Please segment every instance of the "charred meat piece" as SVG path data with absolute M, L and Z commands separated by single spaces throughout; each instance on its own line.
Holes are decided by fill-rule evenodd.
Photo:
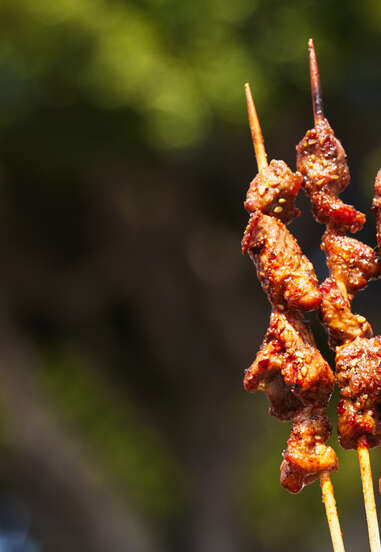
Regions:
M 245 389 L 250 392 L 261 390 L 265 392 L 270 403 L 269 414 L 283 421 L 292 419 L 296 412 L 303 406 L 300 400 L 292 391 L 283 379 L 281 369 L 282 355 L 280 349 L 281 345 L 277 341 L 271 334 L 271 330 L 269 329 L 254 362 L 245 373 L 244 384 Z
M 272 160 L 268 167 L 258 173 L 251 183 L 246 198 L 244 205 L 246 209 L 249 213 L 259 210 L 263 213 L 274 216 L 286 224 L 301 213 L 294 205 L 295 199 L 302 185 L 303 179 L 299 173 L 294 174 L 283 161 Z
M 339 140 L 335 137 L 334 133 L 327 119 L 322 117 L 313 129 L 307 131 L 306 135 L 299 143 L 297 147 L 297 165 L 305 180 L 305 187 L 308 194 L 313 195 L 314 193 L 322 191 L 328 195 L 338 196 L 346 187 L 350 181 L 350 175 L 345 152 L 343 147 Z
M 292 392 L 283 379 L 281 372 L 273 372 L 272 374 L 268 373 L 266 378 L 262 380 L 258 387 L 259 390 L 265 391 L 270 404 L 268 412 L 270 415 L 281 421 L 287 421 L 292 419 L 302 406 L 300 399 Z
M 380 416 L 381 412 L 381 337 L 375 337 L 371 339 L 357 338 L 352 342 L 337 348 L 336 359 L 336 378 L 341 391 L 341 399 L 338 405 L 338 428 L 340 443 L 346 449 L 357 449 L 358 439 L 366 435 L 369 447 L 374 447 L 380 442 L 381 434 Z
M 365 216 L 350 205 L 346 205 L 337 197 L 349 183 L 350 176 L 345 152 L 340 142 L 335 137 L 331 127 L 325 118 L 321 118 L 313 129 L 309 130 L 297 146 L 297 167 L 304 179 L 304 186 L 312 201 L 314 215 L 317 221 L 323 224 L 328 224 L 342 232 L 348 231 L 355 232 L 361 228 L 365 222 Z
M 256 267 L 259 280 L 271 303 L 280 310 L 289 307 L 306 311 L 315 309 L 319 306 L 321 298 L 317 280 L 312 264 L 302 253 L 296 240 L 281 221 L 256 210 L 251 216 L 242 241 L 242 252 L 248 251 Z
M 278 328 L 280 339 L 283 343 L 285 353 L 285 357 L 282 366 L 282 374 L 286 383 L 303 402 L 317 406 L 326 407 L 334 386 L 334 376 L 328 364 L 323 358 L 316 346 L 314 338 L 308 324 L 302 317 L 300 312 L 290 311 L 285 314 L 279 313 L 277 318 L 279 319 Z M 287 324 L 284 324 L 284 329 L 279 327 L 283 324 L 282 316 L 287 319 Z
M 321 247 L 325 254 L 327 259 L 327 263 L 331 276 L 344 285 L 348 293 L 352 294 L 364 288 L 370 280 L 374 279 L 379 277 L 381 272 L 381 259 L 376 256 L 374 249 L 363 243 L 357 240 L 338 233 L 334 231 L 327 230 L 323 236 Z
M 312 482 L 324 471 L 337 471 L 337 459 L 334 450 L 329 446 L 325 444 L 331 433 L 331 426 L 323 408 L 307 406 L 296 415 L 294 419 L 293 429 L 287 444 L 287 448 L 283 453 L 284 459 L 281 466 L 281 484 L 292 493 L 296 493 L 302 490 L 303 486 Z
M 312 211 L 315 218 L 319 223 L 332 226 L 340 232 L 350 231 L 351 233 L 355 233 L 362 228 L 365 222 L 365 215 L 355 209 L 353 206 L 343 203 L 343 201 L 337 197 L 328 195 L 323 192 L 316 192 L 312 198 Z
M 375 193 L 372 205 L 372 209 L 374 213 L 376 218 L 377 232 L 377 239 L 378 249 L 381 254 L 381 170 L 379 170 L 376 178 L 375 185 Z
M 371 326 L 363 316 L 352 313 L 350 301 L 346 294 L 340 289 L 337 281 L 333 278 L 329 277 L 321 284 L 320 289 L 322 296 L 322 301 L 320 307 L 320 315 L 323 323 L 328 331 L 330 347 L 335 350 L 336 346 L 349 342 L 359 337 L 372 337 L 373 334 Z
M 337 470 L 337 461 L 335 453 L 326 443 L 330 435 L 331 427 L 324 412 L 334 387 L 334 376 L 329 366 L 316 347 L 312 333 L 298 310 L 282 312 L 274 310 L 271 315 L 270 326 L 255 360 L 245 374 L 244 384 L 247 391 L 263 390 L 267 394 L 270 404 L 269 413 L 282 421 L 294 419 L 293 429 L 281 467 L 281 484 L 292 493 L 298 492 L 306 485 L 313 482 L 323 470 Z
M 316 347 L 312 333 L 302 318 L 301 312 L 282 312 L 272 311 L 269 328 L 255 360 L 245 374 L 244 384 L 246 391 L 254 391 L 261 389 L 267 392 L 267 384 L 272 381 L 275 375 L 280 373 L 284 382 L 297 401 L 294 401 L 290 410 L 290 401 L 287 400 L 283 410 L 279 416 L 279 408 L 273 409 L 273 413 L 282 420 L 289 419 L 303 406 L 308 403 L 317 406 L 326 406 L 334 387 L 334 377 L 330 368 Z

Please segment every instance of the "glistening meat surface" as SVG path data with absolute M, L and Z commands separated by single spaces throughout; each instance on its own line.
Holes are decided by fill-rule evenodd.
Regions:
M 257 269 L 257 274 L 263 288 L 273 306 L 281 310 L 287 307 L 302 310 L 312 310 L 318 308 L 321 298 L 318 286 L 318 282 L 312 264 L 302 252 L 296 240 L 281 221 L 256 210 L 251 216 L 242 241 L 242 250 L 249 253 Z
M 350 205 L 344 204 L 338 196 L 349 184 L 350 176 L 345 152 L 340 142 L 336 138 L 331 127 L 326 119 L 322 118 L 313 129 L 309 130 L 297 146 L 297 167 L 304 179 L 304 186 L 312 201 L 314 217 L 322 224 L 329 224 L 337 230 L 342 232 L 349 231 L 353 233 L 361 229 L 365 221 L 365 216 Z
M 349 343 L 337 348 L 336 357 L 336 375 L 341 394 L 341 399 L 338 406 L 338 427 L 341 445 L 346 449 L 357 448 L 358 439 L 362 436 L 366 436 L 369 446 L 374 447 L 380 442 L 381 436 L 380 410 L 381 402 L 381 337 L 375 337 L 370 339 L 358 338 Z

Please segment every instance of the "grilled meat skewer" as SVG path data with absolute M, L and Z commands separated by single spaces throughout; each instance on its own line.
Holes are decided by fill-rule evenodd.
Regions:
M 372 340 L 373 332 L 371 326 L 364 316 L 354 314 L 351 309 L 351 303 L 356 292 L 366 287 L 369 281 L 381 275 L 381 262 L 374 249 L 355 239 L 345 235 L 346 231 L 357 232 L 365 223 L 365 216 L 350 205 L 345 205 L 337 196 L 348 185 L 350 178 L 345 151 L 333 132 L 323 113 L 321 94 L 313 89 L 320 84 L 314 49 L 310 52 L 312 92 L 316 127 L 308 131 L 297 147 L 297 167 L 304 179 L 303 185 L 312 202 L 315 219 L 328 226 L 322 238 L 322 249 L 325 253 L 330 275 L 320 286 L 322 297 L 320 308 L 321 319 L 328 331 L 330 347 L 336 351 L 336 380 L 342 396 L 338 407 L 338 429 L 340 442 L 343 447 L 357 449 L 358 439 L 363 435 L 367 436 L 369 446 L 377 446 L 381 436 L 381 430 L 378 409 L 381 402 L 381 385 L 378 390 L 378 380 L 381 384 L 381 349 L 377 346 L 379 338 Z M 374 204 L 376 211 L 380 203 L 376 197 Z M 346 368 L 351 357 L 351 369 Z M 320 101 L 315 106 L 316 96 Z M 380 192 L 381 184 L 375 190 Z
M 302 253 L 296 240 L 285 226 L 299 213 L 293 203 L 302 183 L 301 175 L 291 171 L 283 161 L 273 161 L 267 165 L 262 135 L 248 84 L 246 90 L 250 123 L 259 169 L 259 173 L 250 184 L 245 203 L 245 207 L 251 215 L 242 240 L 242 251 L 248 253 L 256 267 L 259 280 L 272 306 L 270 326 L 255 360 L 245 374 L 244 385 L 248 391 L 264 390 L 270 402 L 270 414 L 281 420 L 294 420 L 293 429 L 281 467 L 281 484 L 294 494 L 325 472 L 337 469 L 337 460 L 333 449 L 325 444 L 332 430 L 325 412 L 334 384 L 334 379 L 331 369 L 316 347 L 312 333 L 303 318 L 303 311 L 316 309 L 320 306 L 321 296 L 312 264 Z

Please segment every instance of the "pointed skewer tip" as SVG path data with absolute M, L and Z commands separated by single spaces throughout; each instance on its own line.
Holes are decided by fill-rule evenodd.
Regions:
M 250 129 L 256 157 L 259 172 L 260 171 L 266 168 L 268 164 L 267 161 L 267 155 L 265 149 L 263 137 L 259 121 L 256 110 L 249 83 L 245 83 L 244 87 L 246 96 L 247 105 L 249 122 Z
M 323 104 L 319 72 L 314 44 L 313 40 L 311 37 L 308 41 L 309 56 L 310 74 L 311 88 L 313 109 L 314 115 L 314 119 L 315 125 L 324 118 Z
M 381 546 L 377 514 L 375 500 L 369 453 L 369 444 L 365 435 L 358 440 L 358 447 L 357 447 L 363 491 L 367 522 L 368 526 L 369 540 L 371 552 L 381 552 Z

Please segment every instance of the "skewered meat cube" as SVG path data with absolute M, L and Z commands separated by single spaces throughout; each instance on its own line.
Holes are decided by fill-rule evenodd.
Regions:
M 340 281 L 347 291 L 351 295 L 367 286 L 368 282 L 379 277 L 381 273 L 381 260 L 376 254 L 373 248 L 353 238 L 338 233 L 334 231 L 327 230 L 323 235 L 321 248 L 325 252 L 328 266 L 331 275 L 335 280 Z
M 357 337 L 372 337 L 373 334 L 371 326 L 364 316 L 352 313 L 350 301 L 346 293 L 343 293 L 337 281 L 333 278 L 329 277 L 321 284 L 320 288 L 322 295 L 322 300 L 320 308 L 320 315 L 323 323 L 327 330 L 329 338 L 329 345 L 333 350 L 338 345 L 354 340 Z
M 249 391 L 255 391 L 259 388 L 266 390 L 266 382 L 272 379 L 274 375 L 280 372 L 286 385 L 293 395 L 298 401 L 293 402 L 294 412 L 287 406 L 287 416 L 283 411 L 278 417 L 283 420 L 289 419 L 301 408 L 307 403 L 316 406 L 326 406 L 334 385 L 334 377 L 328 364 L 323 358 L 315 345 L 312 333 L 304 321 L 301 313 L 297 311 L 279 312 L 275 310 L 271 313 L 270 325 L 261 348 L 254 362 L 246 372 L 244 381 L 245 389 Z
M 316 407 L 309 405 L 297 413 L 294 419 L 292 432 L 287 444 L 287 448 L 283 453 L 284 459 L 281 466 L 281 484 L 291 492 L 296 493 L 300 491 L 304 485 L 311 483 L 319 477 L 322 472 L 327 471 L 335 471 L 337 468 L 337 460 L 336 455 L 332 448 L 325 444 L 331 433 L 331 425 L 325 412 L 325 407 Z
M 244 205 L 246 209 L 249 213 L 259 210 L 265 214 L 274 216 L 286 224 L 301 213 L 295 206 L 294 201 L 302 185 L 302 176 L 298 173 L 293 173 L 283 161 L 273 160 L 264 170 L 260 171 L 252 181 L 249 188 Z
M 314 217 L 322 224 L 329 224 L 337 230 L 342 232 L 349 231 L 353 233 L 361 229 L 365 221 L 365 215 L 358 211 L 352 206 L 344 204 L 338 196 L 349 184 L 350 176 L 345 152 L 340 142 L 335 137 L 332 129 L 327 120 L 323 117 L 314 128 L 308 131 L 297 147 L 297 167 L 304 179 L 304 186 L 312 201 Z
M 340 442 L 343 447 L 347 449 L 351 448 L 356 449 L 360 436 L 366 436 L 369 447 L 377 446 L 381 439 L 381 337 L 368 338 L 357 338 L 353 341 L 337 348 L 336 359 L 336 376 L 341 394 L 341 399 L 338 405 L 338 426 Z
M 287 307 L 305 310 L 312 310 L 318 308 L 321 298 L 318 286 L 318 282 L 311 263 L 302 253 L 296 240 L 281 221 L 271 216 L 256 211 L 251 216 L 242 241 L 242 249 L 244 253 L 248 252 L 256 267 L 259 280 L 271 303 L 281 310 Z

